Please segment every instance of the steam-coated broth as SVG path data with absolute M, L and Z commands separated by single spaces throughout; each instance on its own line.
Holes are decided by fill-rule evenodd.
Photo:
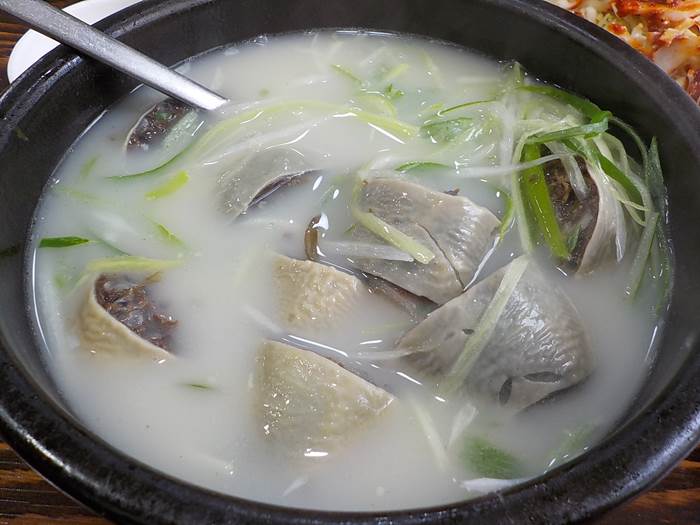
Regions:
M 101 116 L 65 157 L 38 210 L 33 235 L 33 296 L 49 365 L 70 408 L 95 433 L 124 452 L 165 473 L 228 494 L 287 506 L 337 510 L 404 509 L 452 502 L 506 487 L 544 473 L 588 449 L 610 431 L 633 399 L 653 358 L 653 344 L 670 281 L 668 248 L 663 236 L 664 194 L 653 146 L 644 162 L 624 149 L 609 113 L 583 99 L 536 81 L 516 64 L 494 62 L 449 45 L 408 37 L 347 31 L 264 38 L 214 52 L 183 65 L 180 70 L 233 100 L 221 114 L 207 116 L 172 101 L 142 87 Z

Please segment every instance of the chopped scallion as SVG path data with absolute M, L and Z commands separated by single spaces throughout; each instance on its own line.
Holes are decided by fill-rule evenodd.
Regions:
M 665 216 L 667 207 L 666 194 L 659 155 L 658 144 L 656 137 L 653 137 L 647 156 L 648 162 L 645 177 L 650 193 L 655 205 L 661 214 Z
M 343 76 L 359 86 L 362 86 L 363 84 L 362 80 L 351 71 L 347 68 L 341 65 L 337 64 L 332 64 L 331 66 L 333 70 L 339 73 Z
M 449 464 L 449 460 L 443 442 L 432 418 L 429 412 L 425 409 L 420 401 L 408 398 L 407 403 L 413 410 L 415 417 L 419 424 L 436 461 L 436 464 L 440 470 L 446 470 Z
M 500 479 L 514 479 L 522 476 L 523 469 L 518 460 L 510 453 L 496 447 L 486 440 L 479 437 L 471 437 L 466 440 L 463 452 L 463 456 L 468 468 L 480 476 L 487 478 Z
M 393 118 L 398 113 L 394 105 L 389 98 L 379 93 L 369 93 L 363 92 L 356 96 L 355 99 L 360 105 L 362 109 L 366 109 L 382 115 L 387 115 Z
M 403 74 L 408 70 L 410 66 L 406 63 L 402 63 L 395 66 L 382 75 L 382 82 L 390 82 Z
M 445 143 L 450 142 L 460 135 L 465 132 L 473 120 L 465 117 L 454 118 L 454 119 L 434 121 L 424 124 L 420 129 L 421 135 L 437 143 Z
M 534 222 L 537 226 L 551 252 L 557 257 L 564 260 L 568 259 L 569 255 L 565 240 L 558 223 L 545 178 L 543 166 L 536 166 L 523 171 L 520 176 L 520 183 L 523 195 L 533 216 Z M 531 144 L 526 144 L 523 149 L 522 158 L 523 163 L 533 161 L 541 156 L 540 146 Z
M 382 94 L 390 100 L 394 101 L 404 96 L 405 92 L 399 89 L 395 88 L 393 84 L 389 84 L 383 91 Z
M 584 424 L 571 431 L 564 432 L 566 435 L 559 445 L 553 451 L 548 454 L 548 463 L 546 472 L 568 460 L 572 459 L 584 451 L 590 442 L 595 429 L 594 425 Z
M 102 201 L 101 198 L 91 193 L 85 192 L 68 187 L 69 188 L 64 188 L 59 185 L 53 190 L 59 193 L 65 195 L 73 199 L 86 203 L 98 203 Z
M 179 247 L 186 247 L 185 243 L 165 226 L 162 224 L 155 222 L 153 224 L 160 235 L 165 241 Z
M 525 73 L 520 63 L 516 61 L 505 64 L 504 71 L 507 76 L 507 86 L 517 88 L 523 85 L 525 78 Z
M 413 162 L 408 162 L 396 167 L 395 171 L 401 172 L 405 172 L 419 170 L 448 169 L 451 167 L 448 165 L 436 162 L 428 161 L 411 161 Z
M 438 116 L 442 116 L 445 114 L 461 109 L 478 105 L 486 104 L 495 101 L 492 99 L 488 99 L 484 100 L 481 100 L 469 102 L 464 103 L 452 106 L 445 109 L 439 110 L 437 113 Z
M 166 182 L 146 194 L 146 200 L 154 200 L 166 197 L 172 195 L 184 186 L 189 180 L 189 174 L 185 171 L 180 171 Z
M 528 139 L 528 144 L 544 144 L 548 142 L 561 141 L 577 137 L 590 138 L 601 134 L 608 130 L 608 120 L 601 121 L 551 132 L 538 134 L 533 136 Z
M 90 273 L 117 272 L 157 272 L 176 267 L 180 265 L 182 261 L 174 260 L 170 260 L 152 259 L 126 255 L 128 256 L 118 256 L 92 260 L 87 263 L 86 268 L 86 272 Z
M 626 286 L 625 291 L 630 297 L 634 298 L 638 290 L 645 272 L 653 241 L 657 231 L 657 225 L 659 217 L 658 212 L 653 212 L 646 217 L 646 224 L 638 244 L 637 250 L 629 274 L 629 280 Z
M 355 115 L 358 119 L 382 129 L 392 134 L 405 138 L 411 138 L 417 135 L 419 131 L 418 127 L 413 125 L 391 117 L 365 111 L 351 110 L 351 113 Z
M 428 264 L 435 258 L 435 254 L 427 248 L 393 226 L 387 223 L 370 212 L 363 212 L 357 209 L 353 209 L 353 215 L 358 223 L 374 234 L 381 238 L 402 251 L 410 255 L 418 262 L 422 264 Z
M 510 228 L 513 225 L 515 213 L 513 199 L 508 191 L 500 187 L 497 187 L 498 196 L 504 201 L 504 212 L 499 230 L 499 241 L 503 239 Z
M 81 179 L 87 178 L 91 174 L 99 159 L 99 156 L 94 156 L 89 159 L 81 166 L 79 174 Z
M 616 181 L 622 186 L 625 191 L 634 201 L 639 202 L 641 201 L 641 197 L 637 189 L 634 184 L 625 173 L 622 172 L 613 162 L 600 152 L 599 148 L 595 148 L 594 151 L 597 160 L 603 170 L 607 176 Z
M 530 259 L 526 256 L 521 256 L 510 263 L 507 268 L 497 290 L 484 311 L 473 333 L 468 336 L 464 348 L 441 384 L 440 391 L 446 395 L 452 394 L 464 383 L 478 357 L 488 343 L 509 299 L 527 268 Z
M 65 237 L 61 237 L 45 238 L 41 239 L 39 246 L 41 248 L 64 248 L 76 246 L 94 242 L 89 239 L 73 236 L 67 236 Z
M 610 116 L 610 122 L 624 131 L 630 136 L 636 145 L 639 150 L 642 162 L 642 165 L 646 166 L 648 161 L 647 156 L 647 152 L 646 147 L 644 143 L 638 133 L 628 124 L 622 120 L 614 116 Z
M 524 91 L 535 93 L 553 98 L 569 105 L 576 109 L 591 120 L 597 120 L 601 119 L 604 113 L 599 106 L 588 100 L 552 86 L 534 85 L 529 85 L 518 88 Z
M 671 260 L 671 249 L 664 230 L 664 221 L 666 217 L 667 209 L 666 193 L 659 155 L 658 143 L 655 137 L 653 137 L 647 156 L 648 160 L 646 168 L 646 180 L 650 190 L 651 197 L 660 214 L 659 220 L 656 226 L 656 236 L 660 259 L 660 276 L 663 286 L 663 292 L 656 310 L 660 310 L 668 300 L 671 289 L 673 277 L 673 266 Z

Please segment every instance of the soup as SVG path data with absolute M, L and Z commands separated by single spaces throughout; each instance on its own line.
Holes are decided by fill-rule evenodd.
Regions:
M 498 63 L 453 46 L 407 36 L 341 31 L 262 38 L 206 54 L 179 67 L 187 74 L 232 99 L 222 114 L 206 115 L 140 87 L 100 117 L 68 153 L 45 192 L 33 228 L 31 292 L 50 370 L 71 410 L 97 435 L 131 456 L 163 472 L 216 491 L 279 505 L 330 510 L 389 510 L 449 503 L 511 486 L 548 471 L 587 450 L 613 428 L 634 397 L 653 360 L 653 344 L 671 281 L 668 246 L 664 236 L 664 191 L 655 143 L 636 162 L 608 126 L 637 142 L 635 132 L 591 102 L 538 82 L 514 63 Z

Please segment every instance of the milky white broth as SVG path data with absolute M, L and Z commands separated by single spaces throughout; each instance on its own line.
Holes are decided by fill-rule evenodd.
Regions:
M 157 301 L 180 322 L 174 336 L 175 359 L 162 363 L 94 355 L 80 348 L 75 331 L 76 293 L 71 291 L 88 260 L 116 254 L 102 243 L 33 251 L 32 293 L 46 348 L 46 360 L 64 397 L 77 417 L 103 439 L 133 457 L 165 473 L 226 494 L 287 506 L 335 510 L 385 510 L 420 507 L 458 501 L 501 486 L 504 482 L 468 481 L 482 477 L 461 459 L 459 442 L 447 450 L 448 464 L 441 467 L 429 442 L 412 406 L 416 403 L 431 414 L 440 439 L 447 444 L 458 403 L 445 403 L 435 398 L 434 384 L 420 384 L 419 375 L 405 362 L 345 358 L 333 348 L 351 355 L 389 349 L 411 323 L 406 313 L 382 297 L 366 294 L 336 328 L 299 336 L 322 345 L 306 345 L 393 392 L 399 400 L 338 451 L 322 458 L 289 461 L 265 438 L 254 410 L 253 377 L 256 353 L 263 338 L 281 336 L 273 286 L 271 252 L 304 259 L 303 235 L 310 218 L 325 210 L 331 225 L 326 238 L 338 238 L 352 223 L 347 205 L 351 186 L 346 175 L 371 162 L 389 167 L 432 154 L 439 147 L 421 138 L 404 140 L 352 116 L 302 110 L 243 124 L 260 133 L 280 132 L 255 146 L 263 149 L 287 144 L 319 172 L 307 183 L 283 189 L 233 222 L 218 209 L 217 178 L 231 158 L 185 161 L 165 174 L 114 182 L 106 177 L 125 174 L 122 144 L 134 121 L 160 97 L 143 87 L 102 115 L 72 148 L 56 172 L 38 210 L 32 239 L 72 235 L 93 239 L 105 234 L 99 218 L 105 210 L 167 226 L 187 248 L 165 242 L 151 227 L 118 248 L 133 255 L 165 259 L 182 258 L 181 266 L 165 271 L 153 288 Z M 290 99 L 310 99 L 345 104 L 358 92 L 354 80 L 331 66 L 341 64 L 362 79 L 372 78 L 385 62 L 409 65 L 391 82 L 405 93 L 396 103 L 399 118 L 419 125 L 418 108 L 486 99 L 503 74 L 503 65 L 451 46 L 406 37 L 340 32 L 264 38 L 207 54 L 180 67 L 183 72 L 239 104 Z M 596 430 L 586 438 L 586 446 L 607 432 L 628 407 L 650 366 L 656 319 L 652 311 L 657 297 L 648 289 L 633 303 L 622 293 L 630 262 L 609 264 L 585 278 L 566 277 L 544 256 L 542 270 L 572 298 L 590 339 L 596 369 L 587 381 L 554 401 L 535 406 L 515 415 L 476 401 L 478 413 L 467 430 L 516 456 L 526 478 L 544 472 L 566 433 L 587 424 Z M 441 191 L 454 188 L 502 218 L 505 206 L 490 184 L 449 172 L 406 172 L 406 178 Z M 498 246 L 479 276 L 484 277 L 521 253 L 516 226 Z M 464 166 L 487 166 L 510 163 L 499 150 L 478 146 L 460 156 Z M 149 201 L 144 197 L 180 169 L 190 175 L 186 186 L 169 196 Z

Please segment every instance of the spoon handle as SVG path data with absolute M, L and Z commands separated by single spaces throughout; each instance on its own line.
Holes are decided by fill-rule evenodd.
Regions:
M 228 100 L 111 37 L 97 30 L 89 25 L 41 0 L 0 0 L 0 10 L 4 11 L 27 24 L 34 29 L 139 80 L 145 84 L 161 92 L 194 106 L 207 110 L 214 110 L 225 104 Z

